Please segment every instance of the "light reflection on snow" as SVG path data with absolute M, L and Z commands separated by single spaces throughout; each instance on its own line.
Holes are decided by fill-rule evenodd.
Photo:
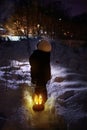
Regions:
M 51 70 L 52 76 L 65 76 L 66 74 L 67 68 L 62 67 L 59 65 L 51 65 Z
M 50 128 L 51 123 L 55 123 L 54 124 L 57 122 L 55 112 L 55 101 L 54 97 L 52 97 L 48 98 L 48 99 L 45 105 L 45 109 L 43 111 L 39 112 L 37 112 L 33 111 L 32 106 L 33 108 L 33 98 L 32 100 L 33 93 L 34 91 L 32 90 L 34 89 L 28 86 L 23 92 L 23 104 L 25 108 L 26 112 L 25 115 L 27 116 L 25 117 L 27 121 L 28 122 L 32 123 L 30 125 L 31 127 L 40 128 Z

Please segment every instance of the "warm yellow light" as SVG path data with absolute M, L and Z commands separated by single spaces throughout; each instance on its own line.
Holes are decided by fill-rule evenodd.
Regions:
M 24 99 L 23 103 L 26 107 L 26 108 L 30 109 L 28 108 L 32 108 L 33 104 L 33 100 L 31 94 L 28 90 L 25 90 L 24 93 Z
M 24 29 L 22 27 L 21 31 L 24 33 Z
M 40 26 L 40 24 L 37 24 L 38 29 Z
M 41 94 L 37 95 L 38 94 L 35 94 L 34 99 L 34 104 L 39 105 L 41 105 L 43 103 L 43 99 Z
M 39 96 L 39 104 L 42 104 L 43 103 L 43 99 L 41 93 Z
M 33 110 L 36 111 L 40 111 L 44 110 L 44 107 L 43 98 L 41 94 L 35 94 L 34 97 L 34 101 Z
M 65 31 L 64 33 L 65 37 L 67 34 Z
M 34 101 L 34 103 L 38 105 L 38 95 L 35 94 Z

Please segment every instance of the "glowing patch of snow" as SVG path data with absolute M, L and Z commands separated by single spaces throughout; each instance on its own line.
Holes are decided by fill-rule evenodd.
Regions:
M 66 75 L 66 71 L 69 69 L 59 66 L 61 65 L 56 66 L 58 65 L 51 65 L 51 70 L 52 76 L 65 76 Z
M 20 41 L 20 36 L 10 36 L 9 34 L 8 38 L 12 41 Z
M 46 126 L 49 130 L 51 123 L 54 124 L 52 123 L 56 124 L 57 120 L 56 121 L 55 109 L 54 105 L 55 107 L 55 101 L 54 97 L 50 97 L 47 101 L 45 105 L 45 109 L 43 111 L 39 112 L 34 112 L 32 108 L 33 106 L 33 101 L 32 97 L 33 93 L 33 89 L 32 88 L 28 86 L 28 87 L 25 88 L 23 92 L 23 105 L 26 111 L 25 112 L 25 117 L 28 122 L 30 122 L 30 124 L 29 124 L 31 128 L 33 127 L 34 129 L 34 127 L 39 129 L 40 128 L 46 128 Z M 42 118 L 37 118 L 40 117 Z

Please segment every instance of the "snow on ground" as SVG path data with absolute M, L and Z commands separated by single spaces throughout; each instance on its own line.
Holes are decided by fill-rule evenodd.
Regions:
M 49 96 L 52 95 L 55 97 L 56 101 L 56 113 L 57 113 L 62 116 L 64 116 L 65 119 L 68 125 L 68 129 L 87 129 L 87 123 L 86 125 L 87 119 L 87 105 L 86 107 L 87 101 L 86 102 L 87 95 L 86 97 L 87 93 L 87 48 L 83 47 L 74 48 L 68 47 L 64 45 L 60 44 L 59 45 L 58 42 L 54 45 L 53 46 L 53 51 L 54 53 L 52 55 L 53 60 L 52 67 L 52 78 L 50 82 L 47 86 Z M 58 49 L 55 49 L 56 48 Z
M 2 130 L 11 130 L 9 129 L 15 130 L 36 129 L 41 128 L 45 129 L 45 128 L 54 130 L 53 129 L 55 128 L 55 130 L 62 129 L 66 130 L 65 129 L 71 130 L 75 129 L 78 130 L 82 128 L 82 129 L 86 130 L 87 128 L 87 123 L 86 125 L 87 119 L 87 85 L 87 48 L 84 47 L 72 48 L 63 44 L 60 40 L 50 40 L 51 44 L 52 44 L 51 63 L 51 72 L 52 76 L 50 81 L 48 81 L 47 85 L 48 99 L 46 103 L 45 109 L 43 112 L 37 113 L 33 112 L 32 107 L 32 101 L 33 87 L 31 87 L 30 67 L 28 59 L 33 50 L 36 48 L 36 45 L 39 39 L 30 39 L 28 42 L 24 41 L 20 42 L 22 43 L 16 42 L 3 45 L 1 43 L 0 48 L 0 102 L 0 117 L 5 119 L 5 123 L 3 126 L 1 122 L 0 126 L 2 125 Z M 42 118 L 37 118 L 40 117 Z

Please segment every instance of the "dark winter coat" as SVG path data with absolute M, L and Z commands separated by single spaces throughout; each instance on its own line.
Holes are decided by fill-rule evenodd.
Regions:
M 46 52 L 39 50 L 35 50 L 30 57 L 29 60 L 31 67 L 31 79 L 32 83 L 34 83 L 39 86 L 45 86 L 47 82 L 51 77 L 50 66 L 50 52 Z

